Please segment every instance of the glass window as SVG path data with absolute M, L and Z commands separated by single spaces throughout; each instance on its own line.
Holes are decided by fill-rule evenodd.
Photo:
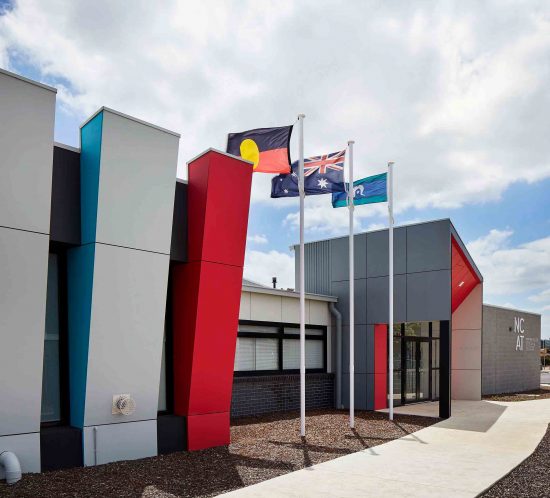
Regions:
M 319 329 L 314 329 L 306 328 L 305 333 L 307 334 L 305 335 L 316 336 L 323 336 L 323 330 Z M 300 332 L 300 328 L 298 327 L 285 327 L 284 329 L 284 333 L 287 334 L 295 334 L 299 336 Z
M 438 340 L 432 340 L 432 368 L 439 368 L 440 358 L 440 341 Z
M 279 332 L 277 327 L 258 325 L 253 325 L 239 324 L 238 329 L 239 332 L 260 333 L 271 333 L 276 334 Z
M 432 324 L 432 337 L 437 338 L 441 337 L 440 336 L 440 322 L 438 321 L 434 321 L 436 322 L 431 322 Z
M 429 322 L 411 322 L 405 324 L 405 335 L 409 336 L 424 337 L 429 337 Z
M 266 338 L 238 337 L 235 357 L 234 370 L 240 371 L 278 370 L 278 340 L 274 338 Z
M 394 336 L 400 336 L 402 331 L 402 325 L 400 324 L 394 324 L 393 328 L 394 332 Z
M 306 339 L 305 344 L 305 351 L 306 369 L 322 369 L 324 366 L 324 346 L 323 341 Z M 300 343 L 299 339 L 283 339 L 283 370 L 296 370 L 300 368 Z
M 55 422 L 61 420 L 60 352 L 59 341 L 59 288 L 58 269 L 59 263 L 57 254 L 50 253 L 48 263 L 47 297 L 46 308 L 44 352 L 42 389 L 41 422 Z

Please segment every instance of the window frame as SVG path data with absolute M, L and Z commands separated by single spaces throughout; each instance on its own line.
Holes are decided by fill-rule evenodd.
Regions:
M 234 377 L 241 377 L 262 376 L 277 375 L 288 375 L 300 373 L 300 369 L 283 369 L 283 339 L 299 339 L 299 333 L 285 333 L 284 328 L 297 328 L 300 324 L 284 322 L 277 322 L 246 320 L 239 320 L 239 325 L 263 326 L 276 328 L 276 332 L 271 333 L 267 332 L 242 332 L 238 331 L 237 338 L 241 337 L 256 338 L 274 338 L 278 340 L 278 369 L 274 370 L 250 370 L 242 371 L 234 370 Z M 306 368 L 306 373 L 327 373 L 327 354 L 328 350 L 327 341 L 327 326 L 317 325 L 306 325 L 306 340 L 315 340 L 322 341 L 323 345 L 323 368 Z M 322 330 L 322 335 L 307 334 L 307 329 L 312 330 Z
M 58 296 L 59 350 L 60 410 L 60 420 L 40 422 L 40 428 L 65 426 L 69 425 L 70 419 L 69 369 L 69 351 L 68 338 L 69 334 L 68 325 L 68 305 L 67 260 L 67 247 L 60 243 L 50 242 L 50 245 L 48 254 L 55 254 L 57 258 L 58 282 Z

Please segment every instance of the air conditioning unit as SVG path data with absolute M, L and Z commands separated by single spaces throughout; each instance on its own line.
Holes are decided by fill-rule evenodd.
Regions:
M 132 415 L 135 411 L 136 405 L 135 401 L 130 394 L 119 394 L 113 395 L 112 408 L 112 415 L 123 415 L 127 416 Z

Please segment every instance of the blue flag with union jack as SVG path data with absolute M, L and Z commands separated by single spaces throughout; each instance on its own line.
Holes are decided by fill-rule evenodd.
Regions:
M 306 195 L 317 195 L 336 192 L 345 192 L 344 175 L 344 170 L 345 150 L 342 151 L 304 159 L 304 187 Z M 287 174 L 280 174 L 272 179 L 272 184 L 271 197 L 274 198 L 299 196 L 298 182 L 299 176 L 299 162 L 297 161 L 291 164 L 291 173 Z

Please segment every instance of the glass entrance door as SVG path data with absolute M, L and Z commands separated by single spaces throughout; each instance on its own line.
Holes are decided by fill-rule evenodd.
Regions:
M 404 402 L 406 403 L 430 400 L 430 344 L 429 339 L 418 337 L 405 337 L 405 371 Z
M 417 400 L 417 367 L 418 369 L 416 346 L 416 340 L 413 338 L 407 338 L 405 342 L 405 377 L 404 402 L 411 402 Z

